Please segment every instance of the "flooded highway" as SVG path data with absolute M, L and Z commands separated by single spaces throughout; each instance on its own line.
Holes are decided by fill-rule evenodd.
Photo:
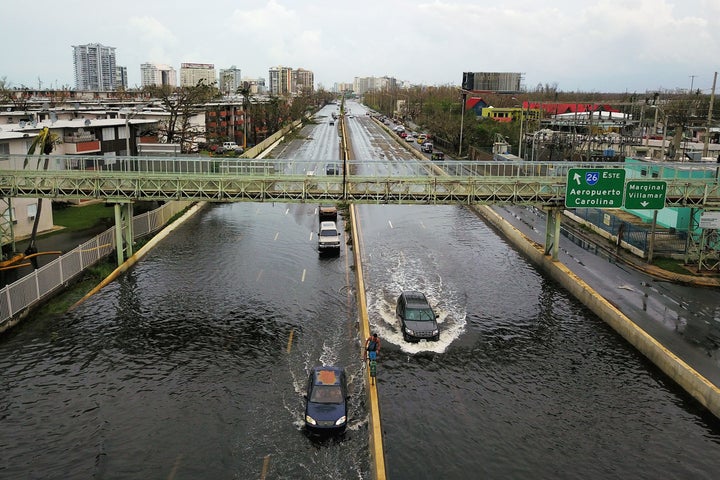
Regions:
M 319 257 L 317 250 L 317 205 L 240 203 L 210 206 L 175 230 L 128 273 L 69 314 L 28 320 L 0 339 L 0 369 L 2 418 L 0 478 L 371 479 L 365 384 L 362 376 L 352 264 L 345 230 L 339 257 Z M 360 205 L 358 214 L 370 323 L 383 340 L 378 379 L 388 479 L 543 478 L 714 478 L 720 459 L 720 424 L 579 302 L 539 272 L 472 212 L 460 206 Z M 345 366 L 350 382 L 350 423 L 344 436 L 324 442 L 308 438 L 303 427 L 303 395 L 309 370 L 320 363 Z M 404 343 L 394 313 L 396 298 L 403 289 L 423 290 L 439 315 L 440 342 Z M 326 123 L 333 106 L 326 106 L 316 122 L 274 152 L 275 159 L 309 155 L 319 169 L 336 158 L 337 131 Z M 411 161 L 356 104 L 350 105 L 355 115 L 348 126 L 356 158 L 384 158 L 400 164 Z

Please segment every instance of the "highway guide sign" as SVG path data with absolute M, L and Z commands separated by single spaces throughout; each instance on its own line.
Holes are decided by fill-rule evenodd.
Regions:
M 625 174 L 625 170 L 621 168 L 596 169 L 578 168 L 571 168 L 568 172 L 565 203 L 567 208 L 621 208 L 623 201 Z
M 703 229 L 720 229 L 720 212 L 715 211 L 711 212 L 706 211 L 702 213 L 699 223 L 699 227 Z
M 665 207 L 667 184 L 665 181 L 639 181 L 631 180 L 626 183 L 624 205 L 626 209 L 647 209 L 660 210 Z

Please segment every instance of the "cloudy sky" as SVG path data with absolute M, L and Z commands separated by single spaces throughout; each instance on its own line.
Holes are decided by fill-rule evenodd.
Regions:
M 561 91 L 642 92 L 660 89 L 698 89 L 710 93 L 714 72 L 720 70 L 720 0 L 234 0 L 126 0 L 111 2 L 106 0 L 22 1 L 3 0 L 0 15 L 3 20 L 0 32 L 0 77 L 12 86 L 75 87 L 71 46 L 95 43 L 115 47 L 117 64 L 127 67 L 130 87 L 140 84 L 140 64 L 147 62 L 168 64 L 178 70 L 182 62 L 213 63 L 217 70 L 236 65 L 245 77 L 268 77 L 268 68 L 279 65 L 313 70 L 316 84 L 329 90 L 337 82 L 352 82 L 354 77 L 389 76 L 418 85 L 460 85 L 463 71 L 500 71 L 523 72 L 528 90 L 540 84 L 556 85 Z

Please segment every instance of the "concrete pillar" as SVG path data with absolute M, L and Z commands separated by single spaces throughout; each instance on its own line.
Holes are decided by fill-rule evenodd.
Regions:
M 548 209 L 546 217 L 546 234 L 544 251 L 545 255 L 550 255 L 553 262 L 558 260 L 560 237 L 560 227 L 563 208 L 559 207 L 552 207 Z
M 115 215 L 115 233 L 117 257 L 118 266 L 122 265 L 126 258 L 133 256 L 133 242 L 134 238 L 133 225 L 133 203 L 130 202 L 126 203 L 115 203 L 114 207 Z

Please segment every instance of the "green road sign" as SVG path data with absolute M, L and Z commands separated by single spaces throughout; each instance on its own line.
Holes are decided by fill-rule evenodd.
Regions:
M 625 178 L 625 170 L 620 168 L 604 169 L 600 168 L 596 169 L 571 168 L 568 172 L 565 205 L 569 208 L 580 208 L 584 207 L 597 208 L 618 208 L 622 207 Z
M 665 181 L 640 181 L 632 180 L 627 182 L 625 189 L 625 197 L 624 204 L 626 209 L 648 209 L 659 210 L 665 207 L 667 184 Z

